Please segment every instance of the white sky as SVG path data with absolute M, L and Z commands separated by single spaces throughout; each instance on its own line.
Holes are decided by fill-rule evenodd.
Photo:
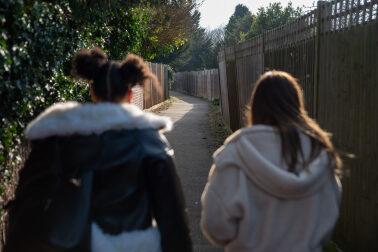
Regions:
M 200 24 L 203 28 L 213 29 L 222 26 L 226 25 L 229 19 L 233 13 L 237 4 L 243 4 L 247 6 L 252 13 L 256 13 L 259 7 L 264 7 L 268 6 L 272 2 L 280 2 L 283 7 L 287 6 L 287 5 L 290 0 L 203 0 L 203 2 L 199 9 L 201 13 L 201 17 Z M 316 0 L 292 0 L 293 6 L 296 7 L 303 7 L 301 6 L 310 7 L 316 4 Z M 304 12 L 309 9 L 304 8 Z

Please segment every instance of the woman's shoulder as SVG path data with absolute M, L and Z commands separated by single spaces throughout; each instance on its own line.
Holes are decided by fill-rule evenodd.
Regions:
M 137 144 L 139 144 L 144 152 L 149 155 L 155 155 L 166 154 L 173 155 L 173 151 L 168 141 L 164 135 L 160 131 L 152 129 L 144 129 L 142 130 L 137 130 L 132 133 L 135 140 L 136 140 Z
M 236 131 L 225 140 L 225 145 L 234 142 L 238 141 L 241 138 L 245 136 L 252 137 L 257 137 L 261 135 L 269 134 L 269 135 L 277 133 L 277 129 L 275 127 L 267 125 L 254 125 L 252 126 L 244 127 Z
M 92 103 L 82 104 L 74 102 L 67 102 L 65 103 L 58 103 L 49 107 L 29 124 L 25 132 L 26 137 L 30 140 L 42 139 L 53 136 L 87 135 L 96 134 L 98 135 L 110 130 L 123 130 L 144 129 L 169 130 L 173 127 L 170 119 L 145 112 L 136 106 L 132 104 L 98 103 Z
M 227 138 L 222 146 L 214 153 L 213 157 L 215 157 L 219 155 L 224 155 L 227 153 L 232 151 L 235 147 L 242 139 L 246 139 L 253 144 L 253 142 L 258 142 L 261 138 L 265 138 L 265 140 L 269 140 L 268 138 L 276 137 L 277 135 L 277 131 L 274 127 L 266 125 L 253 125 L 255 126 L 250 126 L 242 128 L 236 131 Z

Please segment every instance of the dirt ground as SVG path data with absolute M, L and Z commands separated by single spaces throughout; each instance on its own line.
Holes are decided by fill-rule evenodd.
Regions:
M 222 249 L 216 248 L 209 243 L 203 235 L 200 229 L 199 222 L 200 224 L 201 207 L 200 198 L 203 190 L 206 183 L 209 170 L 212 163 L 212 154 L 216 148 L 216 142 L 210 134 L 209 115 L 209 102 L 201 99 L 174 92 L 170 92 L 174 99 L 172 105 L 166 110 L 157 112 L 157 114 L 170 117 L 174 123 L 174 127 L 171 132 L 165 133 L 174 150 L 177 169 L 182 183 L 189 215 L 191 228 L 194 252 L 208 252 L 223 251 Z

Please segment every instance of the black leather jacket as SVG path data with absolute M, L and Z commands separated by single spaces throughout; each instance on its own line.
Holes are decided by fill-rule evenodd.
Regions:
M 32 141 L 32 150 L 24 168 L 21 172 L 15 199 L 9 206 L 9 228 L 6 251 L 20 251 L 20 245 L 28 251 L 34 246 L 36 251 L 90 251 L 90 237 L 91 223 L 95 222 L 106 233 L 114 235 L 133 230 L 144 230 L 150 227 L 155 218 L 161 237 L 161 246 L 163 251 L 188 251 L 192 250 L 183 194 L 172 158 L 172 151 L 164 137 L 155 129 L 132 129 L 108 130 L 100 134 L 59 136 L 52 136 Z

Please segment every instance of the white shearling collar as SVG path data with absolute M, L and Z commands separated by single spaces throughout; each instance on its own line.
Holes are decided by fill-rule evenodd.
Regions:
M 75 102 L 67 102 L 65 103 L 58 103 L 49 107 L 28 125 L 25 132 L 26 137 L 30 140 L 42 139 L 52 136 L 66 136 L 76 134 L 83 135 L 100 134 L 108 130 L 135 129 L 154 129 L 168 131 L 172 129 L 172 121 L 167 117 L 163 117 L 152 114 L 143 111 L 133 104 L 98 103 L 94 104 L 90 103 L 82 104 Z
M 278 198 L 285 199 L 297 199 L 305 197 L 319 191 L 330 177 L 331 171 L 329 167 L 329 159 L 326 150 L 322 150 L 317 157 L 309 165 L 307 170 L 299 163 L 297 165 L 298 175 L 288 171 L 287 163 L 282 159 L 281 148 L 281 140 L 278 130 L 271 126 L 263 125 L 256 125 L 240 129 L 227 139 L 225 144 L 214 153 L 214 161 L 218 170 L 224 169 L 231 166 L 241 169 L 252 182 L 266 192 Z M 299 134 L 302 150 L 306 158 L 309 158 L 311 150 L 311 142 L 309 137 L 303 133 Z M 302 162 L 301 156 L 298 162 Z

